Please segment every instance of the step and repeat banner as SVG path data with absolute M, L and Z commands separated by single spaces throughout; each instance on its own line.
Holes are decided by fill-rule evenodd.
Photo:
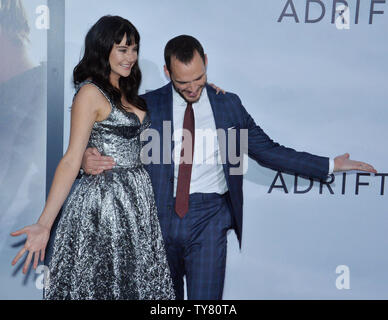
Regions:
M 20 228 L 35 222 L 39 216 L 45 203 L 46 187 L 46 151 L 47 87 L 46 83 L 47 75 L 47 40 L 48 20 L 43 17 L 47 15 L 47 1 L 39 0 L 18 1 L 14 0 L 0 0 L 0 164 L 0 299 L 34 299 L 42 296 L 42 291 L 36 288 L 35 283 L 37 276 L 32 269 L 24 276 L 21 271 L 23 265 L 19 264 L 13 268 L 10 263 L 14 257 L 24 244 L 22 237 L 16 238 L 11 238 L 10 233 Z
M 388 223 L 387 180 L 388 173 L 387 156 L 388 85 L 386 79 L 388 70 L 386 33 L 388 29 L 388 2 L 380 0 L 261 0 L 212 0 L 125 1 L 66 0 L 64 10 L 65 24 L 64 63 L 63 140 L 64 152 L 67 148 L 70 126 L 70 108 L 73 98 L 72 71 L 82 55 L 84 38 L 90 27 L 104 14 L 119 15 L 131 21 L 140 32 L 141 40 L 139 59 L 143 77 L 140 93 L 159 88 L 169 82 L 163 71 L 164 60 L 163 51 L 168 40 L 180 34 L 192 35 L 201 41 L 208 56 L 208 80 L 225 90 L 239 95 L 245 107 L 261 128 L 276 142 L 295 149 L 333 158 L 346 152 L 354 159 L 371 163 L 379 173 L 371 174 L 358 172 L 336 173 L 325 183 L 267 169 L 250 160 L 244 180 L 244 205 L 243 242 L 241 251 L 234 232 L 229 233 L 224 299 L 388 299 L 388 259 L 385 253 L 388 243 L 386 232 Z M 45 194 L 46 120 L 45 92 L 38 106 L 25 96 L 39 91 L 33 86 L 45 84 L 44 80 L 29 82 L 7 80 L 0 85 L 1 124 L 0 131 L 2 165 L 1 202 L 0 275 L 1 279 L 0 298 L 40 299 L 42 295 L 38 280 L 41 275 L 32 270 L 29 278 L 11 268 L 11 261 L 19 249 L 21 240 L 10 239 L 9 233 L 36 220 L 41 212 Z M 27 52 L 36 62 L 36 68 L 44 68 L 45 38 L 44 29 L 36 29 L 37 9 L 44 1 L 27 0 L 23 5 L 31 25 Z M 3 33 L 3 6 L 0 10 L 1 37 Z M 22 101 L 9 104 L 10 95 Z M 14 53 L 2 53 L 0 62 Z

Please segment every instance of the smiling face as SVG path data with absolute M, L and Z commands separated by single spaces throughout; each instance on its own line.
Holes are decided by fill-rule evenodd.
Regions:
M 112 84 L 117 86 L 120 77 L 128 77 L 131 73 L 132 68 L 137 61 L 138 55 L 138 45 L 134 43 L 128 46 L 127 43 L 127 37 L 125 34 L 120 44 L 114 44 L 109 57 L 109 61 L 111 69 L 111 74 L 110 76 Z
M 166 74 L 171 80 L 177 92 L 188 102 L 194 103 L 198 101 L 200 98 L 207 81 L 206 69 L 207 65 L 207 58 L 205 55 L 205 64 L 199 53 L 195 51 L 193 59 L 188 63 L 186 64 L 180 61 L 174 56 L 171 57 L 171 72 L 168 71 L 165 65 L 165 70 Z

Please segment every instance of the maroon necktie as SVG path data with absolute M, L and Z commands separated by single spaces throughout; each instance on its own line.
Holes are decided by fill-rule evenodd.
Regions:
M 188 211 L 189 207 L 189 197 L 192 166 L 194 150 L 195 130 L 194 114 L 192 104 L 188 103 L 185 113 L 184 118 L 183 128 L 189 131 L 191 135 L 192 139 L 191 150 L 186 150 L 191 147 L 186 144 L 184 149 L 184 134 L 182 140 L 181 159 L 179 168 L 176 197 L 175 210 L 178 215 L 182 218 L 185 216 Z M 185 163 L 183 160 L 184 155 L 184 151 L 189 152 L 191 151 L 191 159 L 189 159 L 189 163 Z

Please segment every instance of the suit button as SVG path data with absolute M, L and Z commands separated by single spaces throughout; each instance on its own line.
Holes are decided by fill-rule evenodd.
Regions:
M 167 207 L 168 210 L 171 210 L 173 208 L 171 207 L 173 206 L 169 205 Z
M 170 182 L 173 183 L 174 183 L 174 178 L 170 178 Z

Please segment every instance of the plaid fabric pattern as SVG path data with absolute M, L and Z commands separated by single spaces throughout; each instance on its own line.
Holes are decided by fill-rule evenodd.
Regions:
M 224 196 L 212 193 L 208 194 L 200 193 L 190 194 L 190 209 L 183 219 L 178 216 L 174 211 L 170 212 L 170 218 L 169 231 L 165 243 L 170 269 L 174 284 L 176 295 L 178 300 L 183 300 L 184 296 L 183 276 L 186 276 L 187 292 L 187 296 L 189 300 L 221 300 L 223 291 L 224 283 L 227 247 L 227 232 L 232 226 L 232 218 Z

